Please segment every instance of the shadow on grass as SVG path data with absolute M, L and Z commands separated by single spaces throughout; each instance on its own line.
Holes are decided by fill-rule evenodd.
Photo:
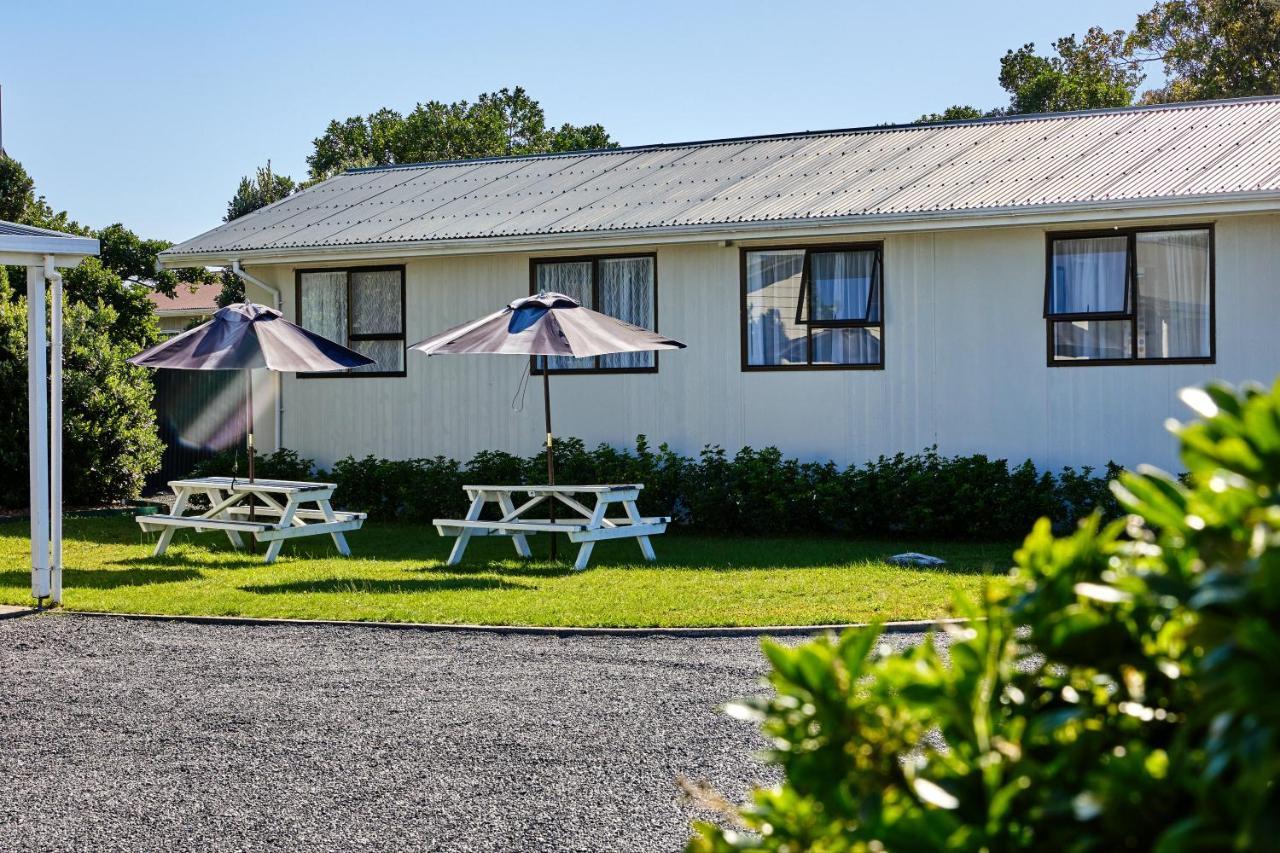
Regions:
M 202 572 L 193 568 L 176 569 L 154 568 L 144 572 L 125 569 L 118 570 L 102 569 L 76 569 L 68 567 L 64 569 L 64 586 L 104 590 L 164 583 L 179 583 L 200 578 Z M 0 572 L 0 586 L 21 586 L 30 583 L 30 572 Z
M 350 594 L 354 593 L 387 594 L 460 591 L 518 590 L 535 591 L 537 586 L 514 583 L 493 577 L 441 577 L 434 578 L 379 579 L 375 580 L 360 578 L 339 578 L 311 581 L 296 581 L 273 584 L 256 584 L 239 587 L 243 591 L 262 595 L 308 593 L 333 593 Z
M 664 549 L 662 541 L 654 539 L 658 557 L 655 563 L 646 563 L 631 543 L 606 543 L 604 547 L 598 546 L 587 569 L 654 569 L 685 572 L 746 572 L 775 570 L 816 571 L 861 564 L 867 562 L 880 563 L 904 549 L 884 551 L 855 544 L 850 549 L 834 548 L 825 543 L 811 547 L 803 543 L 725 541 L 720 549 L 713 543 L 688 539 L 671 541 L 672 547 Z M 577 544 L 561 549 L 559 561 L 551 562 L 544 551 L 525 561 L 511 553 L 469 553 L 459 565 L 445 566 L 441 557 L 438 564 L 412 569 L 417 573 L 482 574 L 516 577 L 562 577 L 576 574 L 572 567 L 577 551 Z M 1002 573 L 1011 563 L 1011 557 L 997 557 L 995 548 L 992 554 L 947 556 L 948 565 L 933 567 L 904 565 L 896 567 L 899 571 L 932 575 L 981 576 Z

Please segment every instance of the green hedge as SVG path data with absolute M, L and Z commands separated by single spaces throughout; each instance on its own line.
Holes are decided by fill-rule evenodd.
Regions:
M 1111 464 L 1103 478 L 1088 468 L 1065 468 L 1057 474 L 1037 470 L 1029 460 L 1017 466 L 981 455 L 945 457 L 932 448 L 913 455 L 901 454 L 846 468 L 785 458 L 777 448 L 744 448 L 730 457 L 721 447 L 708 446 L 695 458 L 678 454 L 664 443 L 655 449 L 640 435 L 633 450 L 601 445 L 589 450 L 579 439 L 562 439 L 555 450 L 559 483 L 639 482 L 645 485 L 640 504 L 646 514 L 672 515 L 677 522 L 705 532 L 731 534 L 835 533 L 855 536 L 993 540 L 1018 538 L 1036 519 L 1046 516 L 1064 530 L 1097 507 L 1109 518 L 1120 512 L 1105 483 L 1120 470 Z M 463 483 L 545 483 L 545 454 L 525 458 L 498 451 L 482 451 L 465 464 L 443 457 L 402 460 L 345 457 L 326 472 L 287 448 L 258 458 L 255 471 L 259 477 L 291 479 L 330 479 L 339 485 L 334 500 L 341 506 L 368 512 L 371 518 L 422 523 L 437 517 L 457 517 L 466 510 Z M 194 475 L 244 474 L 244 453 L 231 451 L 199 464 Z

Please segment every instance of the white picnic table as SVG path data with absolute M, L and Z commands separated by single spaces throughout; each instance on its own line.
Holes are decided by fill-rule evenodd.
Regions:
M 189 529 L 199 532 L 225 532 L 234 548 L 243 549 L 242 533 L 251 534 L 256 541 L 269 542 L 264 562 L 271 564 L 277 557 L 285 539 L 312 535 L 330 535 L 340 555 L 351 556 L 344 533 L 362 527 L 366 513 L 334 511 L 330 503 L 336 484 L 279 480 L 208 477 L 176 480 L 169 483 L 176 496 L 169 514 L 143 515 L 135 518 L 144 532 L 162 531 L 153 556 L 164 555 L 177 529 Z M 191 497 L 204 495 L 210 503 L 208 508 L 187 514 Z
M 664 533 L 671 517 L 642 517 L 636 505 L 643 484 L 616 484 L 612 485 L 467 485 L 463 487 L 471 502 L 465 519 L 433 519 L 440 536 L 457 537 L 447 565 L 455 565 L 460 562 L 471 538 L 478 536 L 511 536 L 518 556 L 529 558 L 532 554 L 526 537 L 538 533 L 566 533 L 570 541 L 581 545 L 573 568 L 580 571 L 586 568 L 596 541 L 635 537 L 646 561 L 654 561 L 656 557 L 649 537 Z M 529 517 L 529 511 L 553 500 L 569 510 L 569 516 L 552 520 L 546 512 L 543 517 Z M 480 519 L 487 504 L 495 504 L 502 517 L 495 520 Z M 613 506 L 620 506 L 626 517 L 610 519 L 605 515 Z M 513 495 L 524 495 L 528 498 L 517 506 Z M 577 498 L 594 499 L 594 506 L 588 506 Z

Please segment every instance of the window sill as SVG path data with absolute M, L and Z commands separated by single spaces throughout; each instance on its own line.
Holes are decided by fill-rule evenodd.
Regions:
M 397 372 L 363 372 L 317 373 L 295 373 L 296 378 L 310 380 L 328 379 L 332 380 L 339 379 L 389 378 L 400 378 L 408 376 L 406 370 Z
M 1047 366 L 1056 368 L 1061 367 L 1097 367 L 1116 366 L 1207 365 L 1216 363 L 1216 359 L 1212 357 L 1197 357 L 1195 358 L 1154 358 L 1132 359 L 1086 359 L 1074 360 L 1049 358 Z
M 815 364 L 777 365 L 741 365 L 741 372 L 797 372 L 820 371 L 867 371 L 884 370 L 884 364 Z
M 660 371 L 656 367 L 628 368 L 583 368 L 553 369 L 549 371 L 549 376 L 572 375 L 607 375 L 630 374 L 656 374 Z M 540 376 L 547 372 L 536 368 L 531 371 L 533 376 Z

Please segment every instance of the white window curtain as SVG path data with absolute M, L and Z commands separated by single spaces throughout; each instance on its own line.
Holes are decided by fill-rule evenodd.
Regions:
M 804 364 L 808 361 L 806 328 L 795 322 L 805 250 L 748 252 L 746 259 L 747 364 L 759 366 L 793 364 Z
M 650 329 L 654 329 L 654 258 L 650 257 L 600 259 L 598 264 L 600 311 L 630 324 Z M 609 354 L 601 357 L 600 367 L 613 369 L 653 367 L 654 352 Z
M 403 371 L 404 367 L 405 346 L 403 340 L 359 340 L 350 342 L 350 348 L 370 358 L 374 359 L 375 363 L 354 368 L 349 372 L 369 372 L 378 373 Z
M 816 321 L 857 320 L 879 320 L 878 294 L 873 294 L 876 260 L 876 251 L 815 252 L 810 255 L 810 302 L 807 306 L 808 319 Z
M 398 334 L 401 329 L 401 273 L 397 270 L 382 271 L 354 271 L 350 273 L 351 293 L 351 333 L 356 334 Z
M 337 342 L 346 344 L 348 308 L 347 301 L 347 274 L 341 271 L 328 272 L 302 273 L 300 277 L 301 299 L 299 324 L 307 329 Z
M 1132 352 L 1132 325 L 1129 319 L 1117 320 L 1091 320 L 1059 321 L 1054 324 L 1054 359 L 1064 361 L 1078 360 L 1129 359 Z
M 1126 270 L 1128 238 L 1124 236 L 1056 240 L 1053 243 L 1053 263 L 1050 314 L 1072 314 L 1125 311 Z
M 1136 316 L 1138 329 L 1138 358 L 1201 358 L 1210 356 L 1210 327 L 1209 230 L 1181 230 L 1162 232 L 1144 232 L 1136 235 L 1136 258 L 1139 299 Z
M 402 326 L 401 272 L 397 270 L 354 271 L 350 272 L 351 330 L 353 336 L 368 334 L 400 334 Z M 351 340 L 351 348 L 375 360 L 375 364 L 355 368 L 353 372 L 398 372 L 404 369 L 404 346 L 402 340 Z
M 881 329 L 864 327 L 844 328 L 814 328 L 812 332 L 813 364 L 877 364 L 881 363 Z
M 582 262 L 538 263 L 535 267 L 535 284 L 539 292 L 558 292 L 575 299 L 585 307 L 594 308 L 592 301 L 592 261 Z M 557 356 L 547 359 L 551 370 L 580 369 L 594 367 L 594 359 L 581 359 Z

